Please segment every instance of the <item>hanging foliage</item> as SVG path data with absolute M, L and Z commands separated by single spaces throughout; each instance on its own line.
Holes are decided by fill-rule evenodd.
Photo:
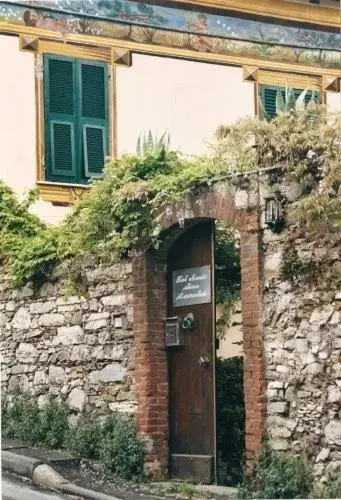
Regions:
M 205 156 L 190 158 L 162 147 L 158 152 L 141 151 L 142 156 L 126 155 L 111 160 L 105 168 L 102 178 L 94 181 L 86 197 L 77 204 L 72 213 L 61 225 L 52 228 L 46 226 L 29 213 L 29 200 L 19 204 L 10 190 L 1 184 L 0 193 L 0 257 L 10 268 L 14 284 L 18 287 L 30 279 L 43 279 L 58 262 L 91 253 L 99 255 L 109 255 L 115 258 L 128 248 L 132 253 L 142 251 L 151 245 L 158 246 L 165 217 L 177 216 L 179 224 L 183 225 L 187 197 L 197 195 L 200 188 L 237 173 L 274 166 L 281 168 L 284 174 L 298 180 L 302 188 L 302 197 L 294 207 L 294 218 L 311 229 L 339 230 L 341 226 L 341 215 L 340 188 L 341 184 L 340 151 L 341 124 L 340 115 L 328 114 L 323 107 L 311 103 L 306 109 L 283 112 L 270 122 L 254 119 L 241 120 L 231 127 L 221 127 L 216 141 Z M 177 213 L 173 214 L 173 206 L 177 206 Z

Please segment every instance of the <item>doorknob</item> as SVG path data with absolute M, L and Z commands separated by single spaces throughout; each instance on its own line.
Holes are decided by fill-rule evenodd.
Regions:
M 201 356 L 199 359 L 199 364 L 200 362 L 201 366 L 206 367 L 209 365 L 209 361 L 210 362 L 208 357 L 206 356 Z

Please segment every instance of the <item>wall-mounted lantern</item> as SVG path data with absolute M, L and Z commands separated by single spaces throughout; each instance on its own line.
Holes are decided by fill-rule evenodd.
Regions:
M 280 233 L 284 226 L 284 215 L 283 206 L 282 202 L 280 198 L 274 194 L 269 195 L 264 197 L 265 203 L 265 224 L 269 227 L 272 232 L 276 233 Z

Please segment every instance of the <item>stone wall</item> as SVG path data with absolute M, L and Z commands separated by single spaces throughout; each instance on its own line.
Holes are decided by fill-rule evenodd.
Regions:
M 315 239 L 309 239 L 293 227 L 276 236 L 266 229 L 263 236 L 264 246 L 264 280 L 262 326 L 266 359 L 267 401 L 267 413 L 266 426 L 272 447 L 277 450 L 305 451 L 314 466 L 314 474 L 323 480 L 329 472 L 341 472 L 341 294 L 337 291 L 341 278 L 341 237 L 337 236 Z M 299 259 L 305 262 L 314 262 L 321 266 L 317 283 L 309 283 L 309 275 L 302 277 L 302 282 L 294 285 L 288 280 L 283 280 L 279 273 L 283 259 L 287 259 L 288 241 L 297 250 Z
M 239 230 L 241 235 L 242 299 L 245 404 L 246 408 L 246 456 L 250 463 L 260 452 L 264 421 L 271 444 L 277 451 L 305 451 L 313 463 L 315 475 L 323 480 L 328 472 L 341 470 L 341 293 L 341 237 L 336 235 L 322 238 L 307 237 L 292 224 L 278 234 L 273 234 L 264 223 L 264 195 L 280 190 L 290 205 L 299 195 L 299 185 L 287 185 L 281 181 L 272 183 L 264 175 L 264 179 L 241 179 L 236 186 L 224 181 L 202 191 L 200 203 L 194 203 L 188 218 L 216 218 Z M 130 262 L 106 266 L 88 258 L 83 273 L 87 291 L 85 297 L 71 296 L 64 298 L 63 280 L 68 271 L 62 267 L 57 269 L 49 281 L 36 293 L 29 284 L 19 291 L 13 291 L 5 274 L 0 272 L 0 317 L 3 391 L 12 394 L 19 390 L 29 393 L 43 403 L 48 395 L 64 397 L 75 413 L 82 411 L 95 411 L 102 416 L 115 411 L 136 412 L 140 434 L 147 438 L 149 445 L 148 461 L 155 478 L 164 478 L 168 467 L 168 380 L 167 353 L 164 340 L 164 323 L 167 296 L 166 268 L 167 244 L 162 251 L 145 253 L 134 260 L 133 270 Z M 298 258 L 304 263 L 315 263 L 319 271 L 316 281 L 309 282 L 309 276 L 293 276 L 295 284 L 281 275 L 282 264 L 288 257 L 288 244 L 297 249 Z M 181 230 L 170 222 L 169 233 Z
M 133 347 L 132 342 L 133 311 L 132 304 L 132 272 L 130 263 L 106 266 L 93 262 L 85 266 L 83 274 L 87 290 L 86 297 L 70 296 L 65 299 L 63 282 L 67 273 L 67 269 L 57 269 L 51 279 L 36 293 L 29 283 L 21 290 L 13 291 L 6 275 L 0 273 L 0 318 L 2 362 L 2 393 L 14 394 L 17 390 L 28 393 L 37 398 L 42 405 L 48 396 L 59 396 L 66 399 L 71 409 L 76 413 L 82 411 L 95 411 L 101 415 L 109 414 L 117 410 L 123 412 L 134 412 L 136 404 L 132 392 Z

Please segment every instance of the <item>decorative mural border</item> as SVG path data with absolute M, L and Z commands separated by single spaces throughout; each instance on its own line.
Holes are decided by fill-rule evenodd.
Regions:
M 341 69 L 340 51 L 341 34 L 326 30 L 280 25 L 259 19 L 259 21 L 240 16 L 211 14 L 148 4 L 131 0 L 122 0 L 118 2 L 109 2 L 105 0 L 94 0 L 90 3 L 83 0 L 48 0 L 43 4 L 49 8 L 36 7 L 31 9 L 28 4 L 0 2 L 0 27 L 16 33 L 34 32 L 39 36 L 43 31 L 49 38 L 55 33 L 65 42 L 75 40 L 80 36 L 85 43 L 106 45 L 114 43 L 129 48 L 126 44 L 130 42 L 132 50 L 145 51 L 144 47 L 158 47 L 157 52 L 163 53 L 165 48 L 171 49 L 170 53 L 181 57 L 181 52 L 190 51 L 193 58 L 198 59 L 194 54 L 219 56 L 230 59 L 231 64 L 238 64 L 238 58 L 245 64 L 248 59 L 296 65 L 337 71 Z M 80 16 L 65 9 L 74 9 L 76 4 L 91 6 L 90 14 L 79 7 Z M 51 9 L 58 4 L 58 10 Z
M 116 38 L 106 38 L 99 36 L 72 34 L 67 37 L 64 43 L 68 43 L 86 46 L 90 46 L 113 47 L 117 49 L 125 49 L 133 52 L 152 55 L 157 55 L 206 62 L 238 66 L 251 65 L 256 65 L 261 68 L 287 72 L 292 72 L 300 74 L 321 75 L 333 77 L 341 76 L 341 59 L 340 62 L 340 67 L 331 68 L 306 65 L 298 62 L 287 62 L 268 59 L 223 53 L 224 54 L 197 51 L 192 48 L 186 48 L 148 43 Z M 0 22 L 0 33 L 5 34 L 13 34 L 18 35 L 23 34 L 32 36 L 38 39 L 64 41 L 60 34 L 54 31 Z M 341 54 L 337 53 L 339 60 Z
M 30 8 L 29 3 L 0 1 L 0 33 L 20 35 L 20 49 L 33 51 L 35 55 L 36 70 L 40 54 L 49 52 L 77 57 L 106 60 L 113 71 L 112 83 L 115 77 L 114 65 L 130 66 L 132 62 L 132 52 L 243 67 L 244 80 L 255 84 L 255 97 L 259 85 L 265 82 L 275 85 L 278 80 L 290 86 L 294 80 L 296 88 L 310 88 L 322 91 L 340 91 L 341 59 L 339 50 L 323 49 L 324 45 L 334 46 L 340 38 L 340 34 L 313 30 L 309 28 L 304 36 L 314 36 L 301 43 L 309 43 L 312 47 L 314 38 L 319 48 L 311 49 L 303 46 L 277 45 L 276 41 L 264 35 L 262 41 L 231 39 L 227 35 L 218 37 L 208 33 L 209 23 L 214 21 L 219 28 L 226 30 L 227 26 L 223 21 L 224 17 L 213 14 L 208 18 L 197 12 L 186 11 L 187 17 L 180 22 L 187 22 L 187 32 L 183 32 L 184 26 L 178 24 L 178 30 L 163 29 L 143 24 L 143 17 L 136 22 L 136 16 L 146 16 L 161 24 L 162 19 L 161 11 L 148 10 L 145 3 L 139 2 L 140 10 L 132 11 L 130 7 L 125 10 L 119 21 L 95 19 L 90 16 L 77 16 L 49 9 L 36 8 L 36 3 L 53 4 L 64 2 L 70 6 L 85 0 L 50 0 L 44 2 L 34 1 L 35 7 Z M 54 186 L 44 182 L 43 113 L 41 81 L 36 84 L 37 102 L 37 123 L 39 140 L 37 145 L 38 169 L 37 176 L 43 199 L 57 203 L 73 203 L 77 197 L 69 185 Z M 115 88 L 112 91 L 111 142 L 112 155 L 116 150 L 116 133 Z M 239 29 L 246 29 L 249 19 L 243 19 L 242 14 L 240 18 L 233 17 L 229 18 L 240 24 Z M 130 0 L 124 0 L 115 3 L 129 5 L 138 3 Z M 92 4 L 115 4 L 102 0 L 93 0 Z M 168 7 L 168 11 L 180 12 L 181 10 Z M 289 28 L 280 24 L 280 30 Z M 226 0 L 229 5 L 234 2 Z M 270 0 L 261 0 L 266 3 Z
M 333 26 L 339 28 L 341 24 L 341 12 L 336 9 L 334 10 L 320 5 L 293 3 L 286 0 L 257 0 L 257 2 L 250 0 L 186 0 L 187 3 L 197 6 L 231 10 L 256 15 L 262 12 L 262 15 L 293 21 L 297 21 L 307 23 L 312 23 L 324 26 Z M 179 3 L 184 0 L 174 0 L 175 3 Z

